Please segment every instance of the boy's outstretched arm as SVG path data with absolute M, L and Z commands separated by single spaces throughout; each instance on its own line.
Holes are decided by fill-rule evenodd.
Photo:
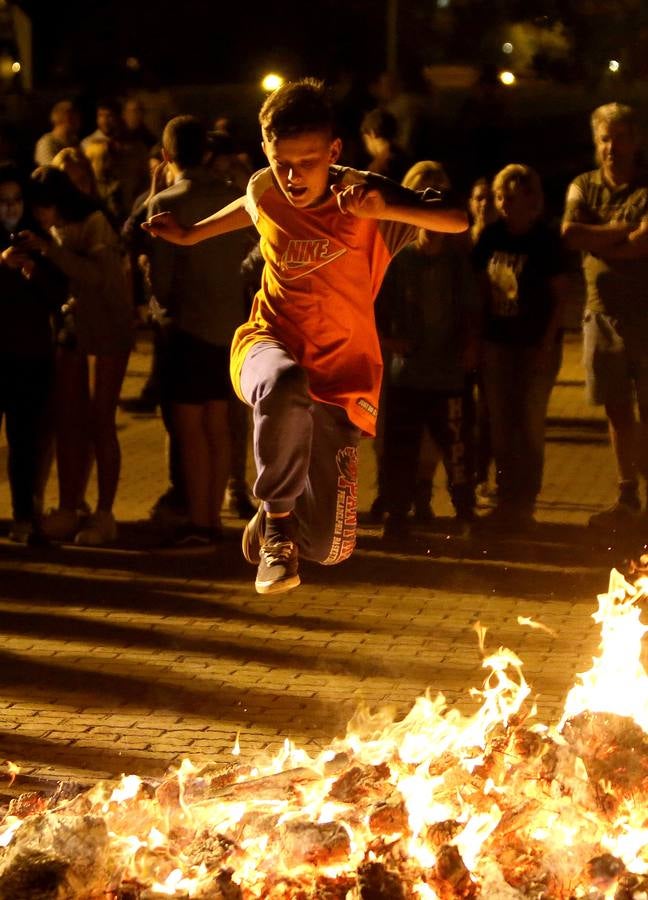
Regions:
M 444 207 L 438 199 L 427 200 L 415 192 L 403 188 L 399 189 L 397 197 L 389 200 L 379 188 L 360 183 L 342 187 L 334 184 L 331 189 L 335 195 L 341 212 L 364 218 L 374 218 L 401 222 L 436 232 L 459 233 L 466 231 L 469 226 L 467 214 L 463 209 L 452 207 Z
M 242 196 L 205 219 L 187 227 L 181 225 L 176 221 L 171 213 L 164 212 L 151 216 L 142 226 L 152 237 L 161 237 L 172 243 L 184 246 L 189 246 L 206 239 L 251 226 L 253 222 L 245 208 L 246 197 Z

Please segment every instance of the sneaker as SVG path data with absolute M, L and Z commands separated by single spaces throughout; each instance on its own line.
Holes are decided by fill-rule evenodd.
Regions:
M 8 539 L 13 542 L 19 544 L 28 545 L 31 541 L 34 531 L 34 527 L 32 522 L 28 520 L 14 520 L 8 533 Z
M 598 513 L 593 514 L 589 519 L 589 526 L 596 529 L 611 531 L 621 530 L 626 529 L 636 524 L 641 519 L 641 506 L 639 501 L 618 499 L 611 507 Z
M 188 519 L 188 515 L 186 507 L 178 495 L 176 488 L 171 487 L 159 497 L 149 511 L 149 517 L 156 525 L 175 527 L 186 524 Z
M 272 594 L 286 592 L 295 588 L 301 583 L 298 571 L 298 551 L 297 546 L 293 541 L 288 540 L 280 542 L 266 543 L 260 548 L 260 556 L 255 583 L 257 594 Z
M 83 527 L 78 532 L 74 540 L 75 544 L 83 546 L 102 546 L 115 541 L 117 536 L 117 526 L 113 515 L 110 511 L 98 510 L 87 519 Z
M 80 516 L 78 510 L 58 508 L 47 511 L 49 512 L 42 518 L 42 533 L 48 539 L 56 541 L 66 541 L 73 540 L 79 530 L 80 522 Z
M 258 565 L 260 561 L 260 552 L 265 536 L 266 512 L 262 503 L 254 515 L 246 525 L 242 537 L 242 550 L 244 558 L 250 563 L 254 565 Z

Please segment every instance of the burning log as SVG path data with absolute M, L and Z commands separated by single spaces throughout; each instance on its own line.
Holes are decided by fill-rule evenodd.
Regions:
M 57 816 L 47 812 L 28 817 L 18 831 L 10 847 L 5 853 L 0 868 L 0 900 L 16 900 L 21 897 L 36 900 L 88 900 L 104 896 L 110 873 L 110 848 L 107 828 L 103 819 L 87 816 L 80 818 Z
M 120 886 L 117 891 L 113 891 L 108 893 L 105 900 L 141 900 L 142 892 L 141 886 L 135 883 L 123 882 Z
M 231 853 L 237 849 L 237 845 L 228 837 L 217 832 L 213 832 L 207 827 L 198 833 L 190 844 L 185 847 L 185 855 L 192 860 L 195 865 L 203 865 L 209 870 L 219 869 L 224 867 Z
M 612 813 L 624 797 L 648 793 L 648 735 L 632 718 L 606 713 L 584 712 L 567 721 L 562 734 L 576 753 L 582 759 L 594 789 L 599 808 L 606 813 Z M 611 791 L 601 789 L 602 784 L 610 785 Z
M 18 797 L 11 800 L 8 807 L 7 815 L 22 819 L 30 815 L 44 811 L 48 807 L 48 802 L 43 793 L 39 791 L 37 792 L 29 792 L 22 794 Z
M 398 833 L 403 834 L 409 833 L 409 819 L 406 804 L 402 798 L 398 797 L 379 803 L 369 815 L 369 827 L 373 835 L 385 835 Z
M 437 885 L 441 900 L 457 900 L 462 897 L 471 900 L 477 897 L 477 888 L 473 881 L 457 848 L 453 845 L 444 845 L 438 852 L 435 870 L 435 885 Z
M 363 864 L 359 867 L 357 883 L 361 900 L 407 900 L 403 885 L 397 873 L 388 869 L 382 862 L 372 861 Z
M 430 844 L 433 848 L 440 848 L 444 845 L 452 841 L 462 828 L 461 824 L 453 820 L 446 820 L 435 824 L 428 828 L 426 835 L 426 842 Z
M 518 831 L 532 824 L 534 818 L 541 807 L 540 801 L 532 799 L 507 809 L 502 816 L 497 831 L 498 838 L 499 838 Z
M 239 885 L 232 881 L 230 872 L 225 871 L 218 874 L 200 889 L 200 893 L 191 893 L 192 900 L 243 900 L 243 894 Z M 118 895 L 116 900 L 162 900 L 169 897 L 168 891 L 161 892 L 154 889 L 146 890 L 130 895 Z M 189 900 L 191 895 L 177 892 L 172 895 L 177 900 Z
M 594 858 L 589 861 L 587 868 L 587 879 L 591 885 L 606 894 L 614 886 L 618 883 L 620 877 L 625 871 L 625 867 L 622 861 L 613 855 L 608 853 Z
M 321 823 L 313 823 L 307 820 L 299 820 L 285 823 L 279 831 L 278 841 L 282 859 L 285 865 L 291 868 L 304 864 L 310 864 L 317 867 L 335 865 L 347 860 L 351 851 L 350 837 L 344 826 L 337 822 Z
M 536 854 L 535 849 L 519 836 L 512 832 L 505 841 L 500 842 L 493 838 L 493 853 L 503 873 L 506 882 L 516 889 L 522 892 L 530 885 L 534 885 L 534 891 L 540 884 L 545 891 L 548 880 L 548 876 Z M 554 895 L 548 892 L 546 900 L 554 900 Z
M 224 766 L 217 766 L 207 765 L 196 771 L 192 777 L 186 779 L 183 784 L 184 801 L 189 804 L 216 797 L 220 792 L 238 781 L 249 778 L 251 770 L 250 766 L 237 763 Z M 155 789 L 155 795 L 160 805 L 172 807 L 179 805 L 181 786 L 177 772 L 171 777 L 166 779 Z
M 636 875 L 626 874 L 621 877 L 620 882 L 613 900 L 642 900 L 642 898 L 648 896 L 648 877 L 643 877 Z
M 347 900 L 349 893 L 353 886 L 353 880 L 349 878 L 327 878 L 325 877 L 318 880 L 311 890 L 306 895 L 304 900 Z
M 19 897 L 28 897 L 32 900 L 58 900 L 62 897 L 83 900 L 87 897 L 86 893 L 69 892 L 66 884 L 69 865 L 65 860 L 34 849 L 15 854 L 12 858 L 11 866 L 0 873 L 0 899 L 5 900 L 14 900 Z
M 382 764 L 377 766 L 354 766 L 346 770 L 332 786 L 328 797 L 344 803 L 355 804 L 359 802 L 376 789 L 384 791 L 384 785 L 389 779 L 391 773 L 388 765 Z

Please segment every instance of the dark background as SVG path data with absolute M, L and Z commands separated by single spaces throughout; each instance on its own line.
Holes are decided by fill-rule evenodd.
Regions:
M 19 76 L 3 94 L 5 128 L 15 130 L 28 158 L 36 137 L 46 129 L 51 104 L 62 97 L 73 97 L 83 112 L 83 134 L 93 130 L 96 99 L 139 94 L 150 111 L 157 105 L 161 121 L 182 111 L 210 118 L 224 113 L 256 164 L 260 165 L 257 112 L 264 95 L 258 84 L 263 74 L 275 70 L 287 79 L 311 74 L 325 79 L 335 87 L 337 99 L 353 112 L 345 140 L 346 151 L 352 151 L 359 113 L 382 101 L 366 89 L 388 63 L 387 8 L 398 7 L 397 24 L 391 35 L 397 51 L 395 63 L 403 88 L 423 106 L 423 125 L 415 150 L 417 157 L 443 160 L 455 185 L 463 190 L 477 174 L 492 173 L 506 161 L 528 162 L 541 172 L 551 210 L 560 210 L 567 181 L 592 163 L 589 114 L 597 104 L 614 100 L 634 103 L 642 116 L 648 117 L 648 0 L 268 0 L 264 2 L 213 0 L 66 0 L 62 5 L 45 0 L 17 0 L 33 20 L 34 91 L 22 96 Z M 519 67 L 520 57 L 503 55 L 503 43 L 520 26 L 528 48 L 524 71 Z M 515 68 L 520 81 L 514 90 L 501 87 L 496 77 L 501 68 Z M 479 76 L 488 68 L 495 73 L 495 88 L 490 99 L 479 92 Z M 474 72 L 474 80 L 459 85 L 437 74 L 444 69 Z M 561 49 L 552 51 L 550 37 L 558 30 L 564 38 Z M 620 73 L 610 75 L 608 60 L 620 60 Z M 436 69 L 432 85 L 423 77 L 426 67 Z M 342 162 L 361 164 L 352 154 Z
M 541 49 L 533 63 L 538 75 L 563 82 L 596 83 L 610 57 L 622 61 L 622 78 L 641 78 L 648 75 L 648 4 L 643 0 L 298 0 L 268 0 L 264 2 L 233 2 L 225 0 L 66 0 L 63 4 L 41 0 L 19 0 L 32 19 L 34 35 L 35 82 L 37 86 L 83 83 L 88 86 L 123 88 L 128 81 L 147 80 L 164 84 L 195 83 L 217 80 L 239 83 L 257 79 L 262 72 L 278 66 L 286 76 L 312 74 L 334 79 L 344 69 L 365 74 L 386 67 L 386 14 L 390 2 L 397 7 L 398 66 L 406 81 L 417 81 L 422 65 L 444 63 L 504 63 L 500 47 L 510 24 L 524 22 L 545 29 L 563 26 L 570 42 L 570 52 L 557 59 Z M 129 57 L 138 61 L 139 69 L 125 66 Z
M 209 2 L 202 0 L 155 0 L 66 0 L 62 5 L 35 0 L 25 0 L 20 5 L 32 16 L 36 85 L 81 82 L 106 88 L 140 80 L 171 84 L 221 80 L 243 82 L 257 79 L 268 68 L 279 67 L 287 74 L 301 74 L 305 64 L 311 73 L 330 77 L 340 66 L 351 64 L 359 68 L 384 65 L 385 39 L 384 17 L 370 12 L 377 5 L 356 0 L 311 3 L 286 1 L 263 3 Z M 125 62 L 134 57 L 139 63 L 139 70 L 128 70 Z

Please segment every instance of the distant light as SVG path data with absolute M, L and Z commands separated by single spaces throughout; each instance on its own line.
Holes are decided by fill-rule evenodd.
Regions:
M 620 68 L 620 64 L 618 60 L 614 59 L 610 60 L 608 64 L 608 68 L 610 72 L 614 73 L 618 72 Z
M 14 74 L 18 74 L 21 70 L 21 66 L 20 62 L 16 61 L 12 63 L 11 69 Z
M 514 48 L 512 43 L 510 42 L 505 42 L 502 46 L 502 51 L 506 54 L 510 54 L 512 53 Z
M 440 8 L 446 8 L 450 6 L 450 0 L 437 0 L 437 7 Z
M 141 65 L 140 61 L 137 57 L 131 56 L 126 59 L 126 68 L 132 71 L 136 71 L 140 69 Z
M 283 77 L 275 73 L 267 73 L 262 80 L 261 85 L 264 91 L 272 92 L 282 86 L 284 82 Z
M 502 71 L 499 76 L 500 81 L 506 86 L 512 86 L 516 81 L 516 77 L 513 72 L 509 71 Z

